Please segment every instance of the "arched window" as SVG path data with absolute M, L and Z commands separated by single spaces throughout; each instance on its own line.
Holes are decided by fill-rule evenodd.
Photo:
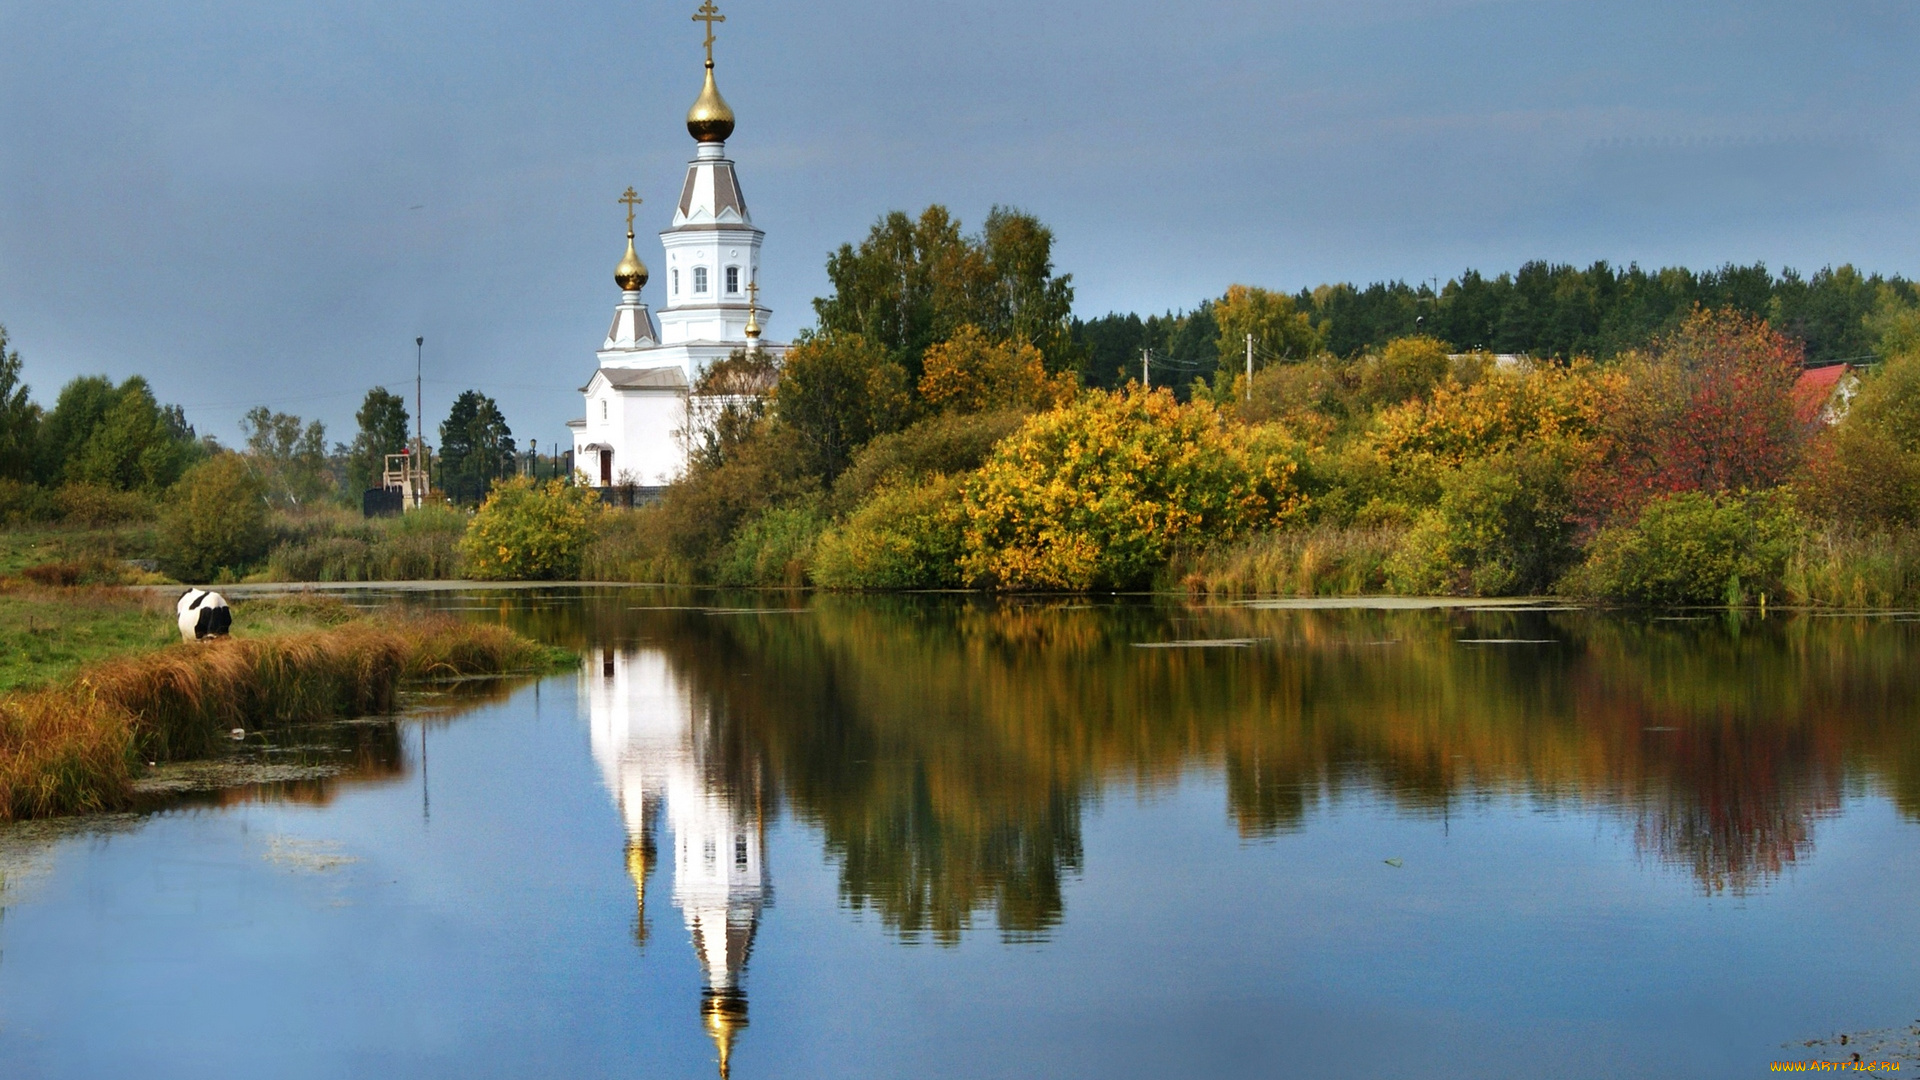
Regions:
M 728 294 L 738 294 L 740 290 L 740 275 L 738 266 L 728 266 L 725 270 L 725 276 L 726 290 Z
M 678 295 L 680 288 L 680 277 L 678 269 L 676 268 L 671 270 L 671 286 L 673 295 Z
M 609 415 L 609 404 L 607 400 L 603 399 L 601 403 L 602 405 L 602 417 L 603 421 L 607 420 Z
M 693 271 L 693 293 L 698 294 L 705 294 L 708 290 L 708 273 L 706 267 L 695 267 Z

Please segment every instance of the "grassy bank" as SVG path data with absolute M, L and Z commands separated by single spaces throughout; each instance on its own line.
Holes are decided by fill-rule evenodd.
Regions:
M 330 627 L 196 644 L 179 643 L 89 665 L 55 686 L 0 696 L 0 820 L 106 810 L 126 805 L 139 764 L 207 755 L 232 728 L 254 729 L 391 710 L 403 682 L 542 670 L 556 663 L 557 653 L 505 628 L 437 618 L 361 619 Z
M 70 678 L 83 667 L 110 659 L 159 651 L 180 641 L 173 613 L 177 593 L 170 590 L 141 590 L 104 586 L 52 587 L 18 579 L 0 583 L 0 693 L 53 686 Z M 234 632 L 243 638 L 282 634 L 339 625 L 356 617 L 356 611 L 330 597 L 287 596 L 234 601 L 241 620 Z

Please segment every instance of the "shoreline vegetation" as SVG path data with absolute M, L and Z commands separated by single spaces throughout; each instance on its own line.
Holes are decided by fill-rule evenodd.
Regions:
M 236 729 L 258 730 L 314 721 L 391 712 L 399 689 L 407 683 L 541 671 L 554 667 L 561 654 L 503 627 L 430 616 L 361 616 L 336 602 L 296 597 L 242 603 L 247 629 L 244 635 L 201 643 L 178 643 L 167 603 L 125 589 L 30 589 L 0 589 L 0 620 L 22 623 L 21 610 L 58 603 L 71 639 L 92 638 L 88 646 L 44 651 L 36 668 L 17 665 L 0 700 L 0 821 L 121 809 L 132 804 L 134 782 L 145 765 L 206 758 Z
M 1731 265 L 1707 272 L 1534 264 L 1491 278 L 1468 271 L 1441 287 L 1337 284 L 1291 293 L 1238 284 L 1184 312 L 1076 318 L 1071 277 L 1053 268 L 1050 230 L 1027 213 L 997 207 L 974 234 L 936 205 L 916 217 L 893 212 L 828 258 L 829 291 L 785 353 L 739 351 L 699 376 L 702 423 L 683 434 L 689 467 L 651 506 L 612 510 L 553 458 L 518 452 L 496 403 L 475 391 L 460 395 L 440 432 L 432 507 L 392 518 L 363 519 L 351 506 L 411 430 L 404 399 L 380 387 L 367 393 L 353 442 L 327 446 L 323 425 L 258 407 L 247 415 L 238 452 L 197 434 L 140 379 L 77 378 L 44 410 L 28 397 L 20 356 L 0 341 L 0 572 L 45 585 L 432 580 L 605 581 L 866 591 L 972 589 L 1007 592 L 1169 591 L 1205 596 L 1558 596 L 1647 607 L 1784 605 L 1883 609 L 1920 606 L 1920 286 L 1843 267 L 1807 275 Z

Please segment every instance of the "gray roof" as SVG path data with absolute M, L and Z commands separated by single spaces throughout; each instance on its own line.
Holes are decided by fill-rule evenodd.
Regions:
M 687 388 L 688 384 L 683 371 L 678 365 L 661 367 L 641 368 L 628 368 L 606 367 L 600 369 L 599 374 L 604 376 L 613 388 L 623 390 L 678 390 Z M 588 387 L 581 387 L 583 393 Z

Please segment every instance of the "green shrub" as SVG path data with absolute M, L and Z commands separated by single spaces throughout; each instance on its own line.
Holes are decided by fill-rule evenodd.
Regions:
M 1794 604 L 1859 608 L 1910 608 L 1920 604 L 1920 530 L 1906 528 L 1862 533 L 1842 526 L 1806 533 L 1788 564 L 1783 584 L 1788 601 Z
M 58 517 L 58 507 L 51 493 L 39 486 L 14 479 L 0 478 L 0 524 L 13 527 L 50 521 Z
M 797 587 L 805 585 L 815 544 L 827 522 L 809 502 L 795 505 L 771 509 L 743 524 L 722 552 L 715 568 L 715 579 L 719 584 L 742 586 L 774 586 Z
M 1818 435 L 1808 468 L 1812 480 L 1804 486 L 1808 511 L 1850 523 L 1884 526 L 1910 524 L 1920 519 L 1920 353 L 1892 357 L 1880 370 L 1864 379 L 1844 419 L 1835 427 Z
M 152 499 L 139 491 L 122 491 L 100 485 L 82 483 L 63 486 L 53 493 L 53 499 L 63 523 L 84 528 L 99 528 L 153 521 L 157 515 L 157 507 Z
M 1257 442 L 1244 428 L 1225 429 L 1214 409 L 1203 401 L 1180 406 L 1166 390 L 1150 392 L 1136 388 L 1118 394 L 1088 393 L 1067 407 L 1034 417 L 997 447 L 991 460 L 967 482 L 965 578 L 1016 589 L 1131 588 L 1147 584 L 1179 544 L 1222 540 L 1287 519 L 1302 502 L 1291 480 L 1298 465 L 1279 451 L 1285 437 L 1269 431 Z
M 1393 590 L 1407 595 L 1463 594 L 1493 596 L 1546 591 L 1576 559 L 1571 521 L 1572 499 L 1568 481 L 1573 465 L 1545 453 L 1518 452 L 1473 460 L 1442 475 L 1439 504 L 1419 514 L 1386 567 Z
M 595 535 L 583 555 L 582 580 L 678 584 L 692 584 L 698 580 L 695 564 L 672 551 L 669 535 L 670 522 L 663 507 L 657 505 L 631 510 L 617 510 L 603 513 Z
M 363 519 L 353 511 L 304 510 L 297 515 L 280 515 L 276 522 L 277 541 L 268 560 L 267 573 L 271 580 L 337 582 L 453 579 L 461 576 L 464 565 L 458 548 L 471 519 L 467 513 L 441 504 L 431 504 L 392 518 Z
M 589 488 L 569 485 L 557 478 L 540 485 L 525 476 L 497 482 L 465 534 L 460 547 L 470 576 L 485 580 L 569 580 L 578 578 L 584 552 L 593 537 L 595 523 L 602 510 L 598 495 Z
M 180 581 L 210 582 L 221 576 L 235 576 L 266 555 L 270 538 L 265 486 L 240 454 L 220 454 L 193 467 L 170 490 L 160 514 L 158 555 L 162 570 Z
M 882 487 L 909 486 L 940 474 L 957 476 L 981 467 L 1000 441 L 1018 430 L 1028 415 L 1015 409 L 967 414 L 944 413 L 922 420 L 902 430 L 878 436 L 863 447 L 834 485 L 832 499 L 835 512 L 851 513 Z
M 1750 495 L 1682 493 L 1650 501 L 1633 524 L 1602 529 L 1589 547 L 1586 561 L 1562 582 L 1564 592 L 1652 605 L 1740 605 L 1751 598 L 1782 595 L 1783 578 L 1802 534 L 1800 521 L 1784 491 L 1770 491 Z
M 958 478 L 938 475 L 925 482 L 882 489 L 839 526 L 822 537 L 815 553 L 813 577 L 817 585 L 843 589 L 919 589 L 953 587 L 963 584 L 959 563 L 965 551 L 962 481 Z

